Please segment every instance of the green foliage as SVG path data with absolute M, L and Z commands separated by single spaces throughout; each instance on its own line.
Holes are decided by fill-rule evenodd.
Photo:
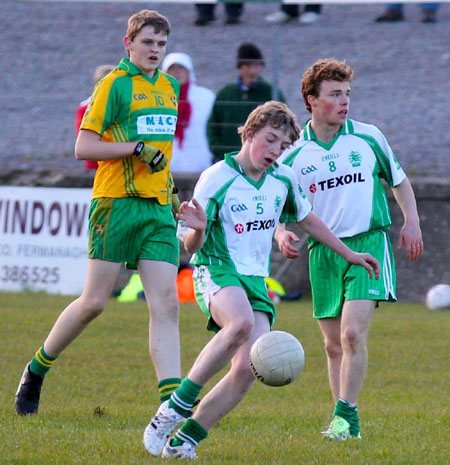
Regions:
M 279 388 L 266 387 L 257 381 L 243 402 L 212 431 L 209 438 L 198 448 L 199 464 L 214 464 L 391 465 L 443 465 L 448 463 L 449 399 L 449 341 L 450 311 L 432 312 L 419 304 L 386 304 L 376 311 L 369 338 L 369 368 L 359 401 L 363 439 L 337 443 L 324 440 L 319 433 L 329 421 L 333 406 L 328 386 L 325 355 L 318 326 L 312 318 L 310 300 L 279 304 L 276 329 L 289 331 L 301 340 L 306 354 L 305 370 L 293 385 Z M 112 300 L 103 315 L 92 323 L 59 359 L 45 380 L 39 415 L 32 417 L 17 417 L 14 407 L 14 394 L 24 366 L 44 340 L 53 323 L 70 298 L 40 294 L 0 294 L 0 320 L 2 325 L 0 387 L 0 461 L 2 465 L 128 465 L 166 462 L 147 455 L 142 445 L 142 432 L 158 403 L 155 377 L 148 355 L 148 312 L 143 301 L 123 305 Z M 205 319 L 195 304 L 183 304 L 181 308 L 181 325 L 183 356 L 183 370 L 187 370 L 211 334 L 205 331 Z

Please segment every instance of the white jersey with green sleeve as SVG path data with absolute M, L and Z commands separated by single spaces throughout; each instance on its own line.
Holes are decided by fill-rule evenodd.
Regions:
M 385 180 L 390 187 L 396 186 L 404 180 L 405 174 L 395 157 L 386 139 L 377 127 L 348 119 L 331 142 L 325 144 L 317 139 L 311 127 L 311 121 L 307 122 L 297 142 L 281 156 L 282 163 L 292 167 L 297 174 L 298 180 L 314 211 L 338 237 L 350 237 L 376 229 L 389 229 L 391 220 L 387 197 L 381 179 Z
M 204 171 L 195 187 L 193 196 L 205 210 L 208 223 L 203 246 L 193 257 L 191 261 L 194 265 L 222 266 L 245 276 L 269 276 L 273 236 L 279 222 L 297 222 L 302 220 L 310 213 L 311 208 L 300 188 L 294 172 L 290 167 L 276 164 L 268 169 L 260 181 L 256 182 L 247 177 L 234 158 L 236 153 L 225 155 L 225 160 L 218 162 Z M 177 235 L 182 239 L 187 228 L 181 225 Z

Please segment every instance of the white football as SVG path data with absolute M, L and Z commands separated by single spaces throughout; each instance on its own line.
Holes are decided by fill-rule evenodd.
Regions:
M 439 284 L 430 288 L 427 293 L 426 300 L 426 304 L 429 309 L 434 310 L 438 310 L 448 308 L 450 308 L 450 285 L 444 284 Z
M 291 383 L 298 377 L 304 368 L 305 358 L 303 347 L 299 341 L 291 334 L 283 331 L 272 331 L 261 336 L 255 341 L 250 350 L 250 366 L 255 377 L 264 384 L 271 386 L 283 386 Z

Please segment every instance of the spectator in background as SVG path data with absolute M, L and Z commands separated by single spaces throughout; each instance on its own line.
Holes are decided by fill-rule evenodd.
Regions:
M 75 115 L 75 129 L 77 136 L 79 131 L 82 120 L 86 110 L 91 100 L 91 96 L 85 100 L 80 103 Z M 93 76 L 93 80 L 94 84 L 96 84 L 114 69 L 116 66 L 107 64 L 98 66 L 95 71 Z M 96 170 L 98 167 L 98 161 L 85 160 L 84 163 L 86 170 Z
M 196 3 L 195 5 L 197 13 L 197 17 L 193 24 L 196 26 L 204 26 L 215 20 L 214 10 L 216 5 L 213 3 Z M 231 3 L 226 3 L 224 4 L 226 15 L 225 24 L 230 25 L 239 24 L 240 20 L 243 10 L 243 3 L 237 2 L 233 2 Z
M 207 135 L 210 149 L 213 154 L 213 161 L 216 162 L 224 158 L 224 153 L 240 150 L 241 142 L 237 129 L 244 124 L 251 111 L 261 104 L 272 99 L 286 102 L 283 94 L 279 90 L 278 95 L 274 96 L 272 86 L 261 77 L 265 64 L 263 56 L 258 47 L 251 43 L 243 43 L 238 47 L 237 58 L 237 66 L 239 73 L 237 82 L 231 83 L 222 88 L 217 94 L 207 127 Z
M 184 53 L 172 53 L 167 55 L 162 64 L 161 69 L 177 79 L 180 85 L 180 97 L 178 109 L 178 117 L 172 154 L 171 169 L 172 173 L 183 172 L 201 172 L 212 164 L 212 156 L 208 144 L 206 134 L 207 121 L 215 98 L 215 94 L 210 89 L 196 85 L 196 78 L 191 57 Z
M 390 3 L 386 5 L 386 9 L 380 16 L 375 19 L 375 22 L 398 22 L 404 20 L 403 9 L 403 4 L 397 3 Z M 440 6 L 440 3 L 422 3 L 420 5 L 422 12 L 422 23 L 437 23 L 437 12 Z
M 303 14 L 300 15 L 299 8 L 299 4 L 282 4 L 279 10 L 273 13 L 266 16 L 265 20 L 270 23 L 286 23 L 290 21 L 298 19 L 301 24 L 306 25 L 311 24 L 317 21 L 320 17 L 322 5 L 320 4 L 307 4 L 305 5 Z

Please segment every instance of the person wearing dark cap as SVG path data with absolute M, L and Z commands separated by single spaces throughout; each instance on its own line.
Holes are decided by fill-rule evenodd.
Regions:
M 214 13 L 215 8 L 216 4 L 212 3 L 196 3 L 195 5 L 197 13 L 197 17 L 194 22 L 194 26 L 205 26 L 216 19 Z M 224 6 L 226 14 L 226 18 L 224 22 L 227 26 L 228 25 L 240 24 L 240 18 L 242 14 L 243 10 L 243 3 L 235 2 L 226 2 Z
M 236 64 L 239 74 L 237 81 L 224 86 L 217 94 L 208 122 L 207 129 L 208 142 L 215 162 L 223 159 L 226 153 L 240 150 L 241 142 L 237 129 L 243 125 L 251 111 L 264 102 L 271 100 L 278 100 L 285 103 L 285 98 L 280 90 L 275 96 L 272 86 L 261 77 L 265 64 L 263 54 L 255 44 L 245 42 L 240 45 L 237 52 Z

